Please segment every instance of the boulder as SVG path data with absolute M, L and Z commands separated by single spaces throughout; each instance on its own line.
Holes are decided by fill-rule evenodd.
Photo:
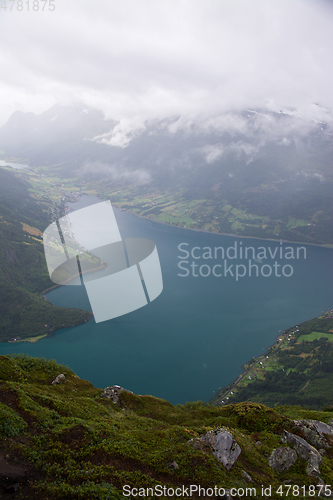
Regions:
M 318 459 L 322 462 L 322 458 L 318 451 L 304 439 L 297 435 L 285 431 L 281 439 L 282 442 L 292 444 L 297 453 L 299 457 L 309 461 L 311 454 L 318 455 Z
M 134 394 L 132 392 L 117 385 L 112 385 L 114 386 L 107 387 L 104 389 L 102 395 L 101 393 L 101 397 L 103 397 L 107 399 L 112 399 L 113 403 L 115 404 L 118 402 L 121 392 L 126 392 Z
M 289 447 L 280 447 L 274 449 L 271 454 L 269 460 L 269 464 L 274 470 L 279 472 L 287 470 L 294 465 L 297 459 L 297 452 Z
M 297 453 L 299 457 L 308 461 L 307 470 L 307 475 L 318 476 L 320 475 L 319 465 L 322 463 L 322 457 L 318 451 L 304 439 L 297 435 L 285 431 L 281 439 L 282 442 L 292 444 Z
M 307 442 L 313 446 L 318 449 L 322 449 L 329 448 L 331 445 L 330 440 L 333 440 L 333 430 L 331 426 L 320 421 L 316 420 L 294 420 L 293 423 L 299 432 L 303 435 Z
M 214 456 L 216 456 L 219 461 L 223 463 L 227 470 L 229 470 L 233 464 L 234 464 L 241 452 L 241 448 L 234 439 L 231 433 L 225 428 L 221 427 L 213 430 L 197 438 L 192 439 L 190 442 L 196 446 L 200 443 L 205 443 L 209 444 Z
M 60 374 L 55 377 L 55 378 L 51 383 L 51 385 L 58 384 L 63 380 L 65 380 L 65 376 L 64 374 Z

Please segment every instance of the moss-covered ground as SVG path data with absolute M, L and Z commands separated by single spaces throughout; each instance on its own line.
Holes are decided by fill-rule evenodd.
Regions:
M 5 467 L 24 467 L 24 479 L 20 479 L 15 498 L 37 499 L 102 499 L 121 498 L 124 485 L 147 488 L 161 485 L 173 488 L 192 485 L 200 485 L 207 488 L 216 486 L 226 488 L 256 488 L 257 498 L 261 498 L 261 487 L 271 485 L 274 491 L 286 480 L 299 485 L 317 484 L 317 479 L 306 476 L 306 462 L 299 459 L 289 471 L 277 474 L 269 466 L 268 459 L 273 449 L 281 445 L 281 435 L 284 429 L 291 429 L 291 418 L 317 418 L 327 423 L 332 417 L 332 412 L 316 412 L 294 407 L 271 409 L 259 404 L 247 402 L 218 407 L 198 402 L 175 406 L 152 396 L 139 396 L 123 391 L 117 404 L 100 396 L 102 390 L 79 378 L 68 368 L 51 361 L 21 355 L 0 357 L 0 463 L 4 468 L 0 471 L 1 487 L 6 486 Z M 222 425 L 228 428 L 242 449 L 241 455 L 228 472 L 207 448 L 195 449 L 188 441 Z M 321 467 L 323 481 L 333 485 L 333 454 L 328 450 Z M 59 373 L 65 374 L 65 380 L 57 385 L 50 384 Z M 246 471 L 254 480 L 246 484 L 241 471 Z M 179 467 L 175 469 L 169 466 L 175 460 Z M 281 498 L 277 493 L 272 498 Z

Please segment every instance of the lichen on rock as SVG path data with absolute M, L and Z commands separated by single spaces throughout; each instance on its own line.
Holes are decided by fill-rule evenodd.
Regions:
M 222 427 L 213 430 L 197 438 L 191 440 L 195 445 L 199 443 L 206 443 L 210 445 L 212 451 L 214 456 L 229 470 L 233 464 L 234 464 L 241 452 L 241 448 L 237 443 L 230 432 L 226 428 Z
M 281 439 L 283 443 L 287 442 L 293 445 L 299 457 L 308 461 L 307 470 L 307 474 L 313 476 L 319 476 L 320 472 L 319 467 L 322 461 L 322 457 L 316 448 L 309 444 L 306 440 L 299 436 L 285 431 Z
M 112 399 L 113 403 L 116 404 L 119 400 L 120 394 L 123 392 L 127 392 L 133 394 L 132 392 L 117 385 L 113 385 L 105 388 L 102 393 L 101 396 L 107 399 Z
M 278 447 L 273 450 L 270 456 L 269 461 L 269 465 L 276 471 L 283 471 L 288 470 L 291 466 L 295 464 L 297 459 L 297 452 L 289 447 Z
M 303 435 L 307 442 L 308 442 L 317 449 L 321 448 L 326 449 L 331 446 L 329 439 L 333 439 L 333 428 L 329 425 L 322 422 L 318 420 L 304 419 L 299 420 L 294 420 L 293 423 L 294 427 Z

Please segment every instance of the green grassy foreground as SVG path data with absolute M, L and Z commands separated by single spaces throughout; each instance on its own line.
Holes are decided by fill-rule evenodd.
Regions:
M 291 419 L 310 418 L 329 422 L 333 415 L 331 411 L 319 412 L 293 407 L 283 407 L 273 410 L 257 403 L 242 403 L 219 407 L 197 402 L 174 406 L 166 401 L 150 396 L 139 396 L 126 392 L 121 393 L 118 404 L 101 397 L 102 390 L 79 378 L 68 368 L 51 361 L 21 355 L 0 357 L 0 464 L 0 487 L 5 483 L 6 467 L 20 468 L 26 471 L 14 498 L 53 500 L 58 499 L 121 499 L 123 485 L 134 487 L 153 487 L 159 484 L 170 487 L 197 485 L 204 487 L 245 488 L 256 488 L 257 498 L 261 498 L 261 487 L 271 485 L 274 490 L 288 480 L 297 485 L 317 485 L 317 478 L 306 476 L 306 461 L 299 459 L 288 471 L 277 473 L 269 466 L 268 459 L 273 449 L 281 445 L 281 435 L 284 429 L 292 429 Z M 195 449 L 188 441 L 222 425 L 228 428 L 241 448 L 241 454 L 229 471 L 213 456 L 210 449 L 204 447 Z M 328 484 L 333 484 L 333 448 L 324 455 L 321 467 L 322 479 Z M 60 385 L 51 385 L 51 381 L 60 373 L 65 374 L 65 379 Z M 254 479 L 249 485 L 244 481 L 242 470 Z M 174 469 L 169 466 L 175 460 L 179 467 Z M 282 498 L 277 494 L 272 494 L 272 498 Z

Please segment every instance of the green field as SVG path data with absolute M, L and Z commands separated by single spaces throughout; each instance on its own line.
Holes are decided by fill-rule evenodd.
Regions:
M 9 341 L 7 342 L 12 343 L 25 342 L 34 343 L 41 339 L 46 337 L 48 335 L 46 332 L 45 334 L 37 335 L 32 337 L 28 337 L 21 340 Z
M 131 184 L 126 186 L 97 180 L 93 182 L 89 181 L 91 189 L 87 191 L 86 186 L 87 181 L 84 177 L 62 178 L 55 176 L 53 172 L 47 170 L 40 176 L 41 168 L 32 167 L 29 175 L 35 199 L 39 196 L 43 201 L 55 202 L 61 204 L 64 197 L 69 202 L 71 197 L 76 197 L 75 192 L 84 190 L 85 194 L 97 195 L 102 199 L 110 199 L 114 205 L 141 216 L 158 221 L 192 229 L 263 238 L 272 237 L 279 237 L 287 240 L 306 241 L 308 236 L 299 231 L 306 227 L 313 228 L 315 219 L 304 220 L 289 216 L 281 220 L 273 220 L 268 213 L 257 213 L 249 208 L 240 207 L 238 203 L 231 203 L 226 199 L 221 199 L 208 193 L 207 198 L 189 196 L 187 190 L 181 187 L 174 190 L 166 190 L 155 188 L 150 185 Z M 310 242 L 315 242 L 312 238 Z
M 292 229 L 298 227 L 310 225 L 309 222 L 306 221 L 302 219 L 297 219 L 289 217 L 289 219 L 286 227 L 288 228 L 286 229 Z
M 333 341 L 333 334 L 320 332 L 313 332 L 311 333 L 306 335 L 302 335 L 297 339 L 298 343 L 304 341 L 308 342 L 312 342 L 314 340 L 318 340 L 322 338 L 326 338 L 330 341 Z

